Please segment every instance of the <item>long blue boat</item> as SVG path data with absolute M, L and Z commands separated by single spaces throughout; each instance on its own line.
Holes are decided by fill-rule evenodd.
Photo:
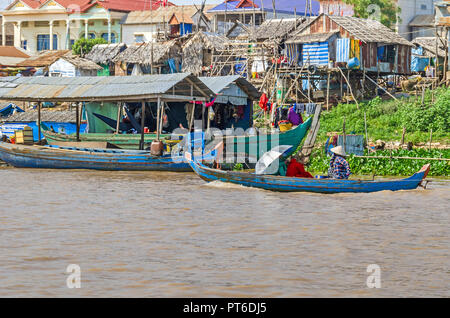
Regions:
M 0 142 L 0 159 L 12 166 L 20 168 L 68 169 L 122 170 L 135 171 L 166 171 L 183 172 L 192 171 L 188 163 L 184 160 L 182 156 L 173 156 L 169 154 L 161 156 L 152 156 L 149 151 L 114 149 L 101 149 L 51 146 L 29 146 Z
M 315 179 L 288 177 L 267 175 L 257 175 L 253 173 L 225 171 L 210 168 L 199 162 L 191 160 L 189 154 L 186 154 L 188 161 L 195 173 L 199 175 L 202 179 L 209 182 L 218 181 L 251 187 L 274 191 L 285 192 L 311 192 L 332 194 L 333 193 L 366 193 L 389 190 L 392 191 L 416 189 L 426 177 L 430 168 L 430 164 L 425 165 L 421 170 L 409 178 L 397 180 L 383 180 L 379 181 L 355 180 L 319 179 Z

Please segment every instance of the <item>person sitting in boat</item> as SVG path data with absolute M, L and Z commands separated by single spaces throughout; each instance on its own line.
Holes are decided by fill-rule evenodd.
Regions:
M 313 178 L 313 177 L 310 173 L 306 171 L 303 164 L 299 162 L 294 158 L 289 159 L 286 162 L 287 166 L 286 175 L 288 177 L 309 178 Z
M 332 155 L 328 172 L 328 177 L 336 179 L 348 179 L 351 173 L 350 167 L 345 157 L 347 156 L 342 146 L 338 146 L 331 149 L 330 151 Z

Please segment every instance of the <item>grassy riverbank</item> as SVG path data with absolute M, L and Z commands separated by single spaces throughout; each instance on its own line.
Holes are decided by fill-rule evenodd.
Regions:
M 403 127 L 406 128 L 405 142 L 413 142 L 414 144 L 422 142 L 429 142 L 430 138 L 430 131 L 432 128 L 433 134 L 433 142 L 438 142 L 446 144 L 450 144 L 450 89 L 446 88 L 440 88 L 434 92 L 434 102 L 432 102 L 432 92 L 428 91 L 425 96 L 425 100 L 422 106 L 421 95 L 417 98 L 413 97 L 400 99 L 399 101 L 392 100 L 384 101 L 378 97 L 368 102 L 361 103 L 358 110 L 355 104 L 343 104 L 339 105 L 328 112 L 324 112 L 321 117 L 321 123 L 318 142 L 325 142 L 327 132 L 342 132 L 344 117 L 346 125 L 346 134 L 365 134 L 364 119 L 364 112 L 366 112 L 367 124 L 367 128 L 369 140 L 374 141 L 380 139 L 384 141 L 400 141 L 402 136 Z
M 308 170 L 318 173 L 327 173 L 329 158 L 324 154 L 323 144 L 328 138 L 327 133 L 334 132 L 342 133 L 343 123 L 345 117 L 346 134 L 360 134 L 365 135 L 364 112 L 366 113 L 369 142 L 373 142 L 379 139 L 388 142 L 400 142 L 402 137 L 403 127 L 406 127 L 405 143 L 410 142 L 414 144 L 429 142 L 431 129 L 433 133 L 433 143 L 450 144 L 450 88 L 441 88 L 433 92 L 427 91 L 423 105 L 421 97 L 404 98 L 398 101 L 393 100 L 383 101 L 380 97 L 360 104 L 358 110 L 355 104 L 345 104 L 339 105 L 328 112 L 324 112 L 321 117 L 321 125 L 316 143 L 317 147 L 312 154 Z M 408 176 L 418 171 L 425 163 L 431 163 L 430 176 L 450 176 L 450 161 L 440 161 L 380 158 L 356 158 L 351 155 L 348 159 L 352 170 L 355 175 L 370 175 L 375 174 L 379 176 Z M 400 157 L 439 158 L 450 158 L 450 150 L 436 149 L 431 150 L 415 148 L 410 151 L 401 149 L 392 151 L 388 150 L 380 151 L 370 154 L 371 156 Z
M 387 158 L 357 158 L 350 156 L 347 158 L 354 175 L 370 175 L 374 174 L 378 176 L 409 176 L 420 170 L 423 165 L 431 162 L 430 176 L 437 176 L 450 177 L 450 161 L 423 160 L 399 159 L 391 159 L 388 157 L 405 157 L 432 158 L 450 158 L 450 150 L 441 150 L 433 149 L 431 152 L 425 149 L 416 149 L 411 151 L 405 150 L 395 150 L 391 152 L 387 150 L 383 151 L 377 151 L 374 155 Z M 308 167 L 308 171 L 324 174 L 327 172 L 330 158 L 326 156 L 323 149 L 315 149 L 311 157 L 311 161 Z

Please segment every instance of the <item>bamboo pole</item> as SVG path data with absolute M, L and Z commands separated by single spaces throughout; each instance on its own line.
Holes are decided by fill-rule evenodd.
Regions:
M 369 140 L 367 128 L 367 124 L 366 113 L 364 110 L 364 119 L 365 129 L 366 139 L 366 143 L 368 151 L 370 150 L 369 144 Z
M 431 158 L 413 157 L 409 157 L 391 156 L 363 156 L 353 155 L 353 157 L 358 158 L 378 159 L 398 159 L 417 160 L 424 160 L 443 161 L 450 161 L 450 159 L 448 158 Z
M 145 101 L 142 101 L 141 104 L 141 136 L 139 149 L 142 150 L 144 149 L 144 133 L 145 119 L 146 105 Z
M 364 74 L 365 77 L 374 84 L 378 87 L 382 89 L 384 91 L 395 100 L 398 101 L 398 99 L 382 87 L 376 82 L 371 79 L 367 74 Z
M 40 145 L 41 143 L 41 102 L 38 102 L 38 141 Z
M 80 109 L 80 103 L 76 103 L 76 139 L 79 143 L 80 139 L 80 115 L 79 117 Z
M 327 111 L 329 111 L 329 101 L 330 85 L 330 79 L 331 75 L 330 71 L 328 71 L 327 84 L 327 98 L 326 102 L 327 106 Z
M 344 116 L 343 127 L 343 146 L 345 152 L 346 150 L 346 119 Z
M 339 66 L 338 68 L 346 82 L 350 91 L 350 93 L 352 97 L 356 104 L 357 108 L 358 110 L 359 108 L 359 104 L 355 97 L 353 93 L 353 91 L 349 82 L 345 76 L 341 68 Z
M 116 126 L 116 132 L 114 133 L 119 134 L 120 124 L 120 120 L 122 107 L 122 103 L 119 102 L 118 105 L 117 119 Z

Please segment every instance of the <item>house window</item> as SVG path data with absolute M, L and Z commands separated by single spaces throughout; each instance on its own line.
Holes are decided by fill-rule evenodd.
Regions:
M 41 35 L 37 35 L 37 51 L 50 50 L 50 35 L 48 34 L 39 34 Z M 58 48 L 58 38 L 56 34 L 54 34 L 53 37 L 53 50 L 57 50 Z
M 421 4 L 421 10 L 427 10 L 427 5 L 425 4 Z
M 23 27 L 24 28 L 29 26 L 29 25 L 28 21 L 24 21 L 23 23 L 22 21 L 21 27 Z
M 75 40 L 71 39 L 70 42 L 70 48 L 72 48 L 75 42 Z
M 47 21 L 35 21 L 34 23 L 35 27 L 49 27 L 49 22 Z
M 115 33 L 111 33 L 111 43 L 116 43 L 116 37 Z M 104 40 L 108 41 L 108 33 L 102 33 L 102 35 L 101 35 Z
M 25 50 L 27 50 L 27 40 L 23 40 L 22 42 L 21 40 L 21 48 Z
M 88 33 L 88 39 L 94 39 L 96 38 L 96 34 L 94 33 Z M 85 33 L 82 33 L 80 37 L 81 38 L 85 38 Z
M 145 42 L 144 35 L 142 34 L 136 34 L 135 37 L 135 43 L 143 43 Z

